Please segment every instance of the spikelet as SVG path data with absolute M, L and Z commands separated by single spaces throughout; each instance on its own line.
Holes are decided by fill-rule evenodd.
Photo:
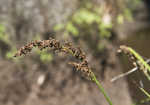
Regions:
M 69 62 L 69 64 L 73 66 L 76 70 L 82 73 L 85 78 L 92 80 L 93 76 L 92 78 L 92 72 L 90 68 L 88 66 L 88 62 L 86 60 L 80 63 L 73 62 Z
M 118 51 L 118 53 L 121 53 L 122 52 L 127 55 L 135 67 L 139 66 L 138 61 L 134 54 L 131 53 L 128 46 L 122 45 L 121 45 Z
M 87 77 L 91 79 L 92 79 L 92 72 L 88 65 L 88 62 L 87 62 L 85 53 L 82 51 L 80 47 L 75 48 L 75 47 L 72 46 L 72 43 L 68 42 L 64 43 L 64 44 L 59 42 L 58 40 L 51 38 L 48 39 L 50 40 L 36 40 L 31 42 L 20 48 L 16 54 L 15 53 L 14 57 L 23 56 L 21 55 L 26 55 L 31 52 L 34 47 L 36 47 L 40 49 L 41 50 L 48 48 L 52 48 L 52 50 L 60 52 L 64 52 L 68 54 L 68 53 L 70 54 L 80 61 L 79 63 L 75 62 L 69 62 L 69 64 L 73 66 L 77 71 L 79 71 Z
M 41 50 L 45 49 L 46 48 L 53 48 L 55 50 L 61 50 L 62 49 L 62 45 L 61 47 L 60 42 L 54 39 L 50 38 L 49 40 L 42 40 L 36 41 L 38 40 L 33 41 L 30 43 L 29 43 L 26 45 L 20 48 L 16 54 L 15 53 L 14 57 L 25 55 L 26 55 L 32 51 L 33 47 L 37 47 Z
M 80 47 L 74 48 L 71 43 L 67 42 L 65 43 L 63 49 L 64 47 L 64 52 L 69 53 L 71 52 L 73 56 L 82 61 L 82 60 L 86 59 L 85 53 L 82 51 Z

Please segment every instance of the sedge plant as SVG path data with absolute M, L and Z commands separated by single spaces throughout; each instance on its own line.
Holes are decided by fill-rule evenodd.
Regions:
M 135 51 L 135 50 L 130 47 L 123 45 L 122 45 L 118 51 L 119 53 L 122 52 L 128 56 L 131 61 L 132 61 L 133 65 L 135 65 L 135 68 L 128 72 L 120 75 L 113 79 L 111 80 L 113 81 L 119 78 L 127 75 L 130 74 L 130 73 L 135 71 L 136 70 L 141 70 L 149 81 L 150 81 L 150 65 L 148 64 L 149 62 L 149 60 L 147 60 L 145 61 L 142 56 Z M 147 97 L 146 101 L 149 101 L 150 99 L 150 93 L 149 93 L 142 87 L 138 86 L 139 88 Z
M 62 52 L 66 54 L 70 54 L 75 57 L 75 58 L 79 60 L 79 62 L 69 62 L 69 64 L 73 66 L 76 70 L 82 72 L 80 73 L 84 74 L 85 78 L 87 78 L 95 83 L 98 87 L 100 91 L 104 96 L 109 105 L 113 105 L 111 100 L 109 96 L 106 93 L 103 87 L 99 81 L 97 79 L 94 73 L 90 67 L 89 68 L 88 62 L 86 58 L 86 56 L 84 52 L 82 51 L 80 47 L 78 47 L 76 48 L 71 45 L 73 44 L 69 42 L 63 43 L 59 43 L 61 42 L 55 39 L 51 38 L 47 40 L 36 40 L 31 42 L 20 48 L 16 54 L 15 53 L 14 57 L 23 56 L 21 55 L 26 55 L 31 52 L 34 47 L 38 47 L 41 50 L 48 48 L 51 48 L 53 51 Z M 121 45 L 118 51 L 119 53 L 122 52 L 126 54 L 130 59 L 136 67 L 136 69 L 138 69 L 142 70 L 145 75 L 149 81 L 150 79 L 150 74 L 149 76 L 150 71 L 150 67 L 148 63 L 134 50 L 130 47 L 123 45 Z M 143 88 L 140 87 L 140 89 L 150 100 L 150 94 Z M 128 72 L 127 74 L 129 74 Z M 123 77 L 122 75 L 121 77 Z
M 135 50 L 130 47 L 123 45 L 119 47 L 121 48 L 117 51 L 120 52 L 122 52 L 126 54 L 130 59 L 132 61 L 134 66 L 138 68 L 138 69 L 142 71 L 149 81 L 150 81 L 150 67 L 147 61 L 144 60 L 143 57 L 140 56 Z
M 62 43 L 59 41 L 55 39 L 51 38 L 47 40 L 36 40 L 31 42 L 20 48 L 16 54 L 13 56 L 16 57 L 29 54 L 32 50 L 34 47 L 38 47 L 41 50 L 48 48 L 50 48 L 54 51 L 60 52 L 61 53 L 70 54 L 75 57 L 75 58 L 79 60 L 79 62 L 69 62 L 69 64 L 73 66 L 76 70 L 81 72 L 85 77 L 86 78 L 87 78 L 95 83 L 98 87 L 100 91 L 104 96 L 109 105 L 113 105 L 111 100 L 107 94 L 106 93 L 103 87 L 99 81 L 97 79 L 94 73 L 91 69 L 88 64 L 88 61 L 87 61 L 85 53 L 80 49 L 82 48 L 76 47 L 78 48 L 73 47 L 71 43 L 70 42 Z

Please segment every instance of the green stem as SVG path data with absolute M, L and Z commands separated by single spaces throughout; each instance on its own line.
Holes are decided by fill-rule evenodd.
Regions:
M 102 86 L 98 80 L 96 78 L 95 74 L 92 72 L 91 76 L 92 74 L 92 80 L 95 82 L 99 89 L 102 93 L 109 104 L 109 105 L 113 105 L 112 102 L 105 92 L 104 88 Z M 63 45 L 63 49 L 66 50 L 67 48 L 67 51 L 70 51 L 68 52 L 74 56 L 74 53 L 69 49 L 64 46 Z
M 133 48 L 128 47 L 131 53 L 144 65 L 149 72 L 150 72 L 150 67 L 139 54 L 132 49 Z
M 109 104 L 109 105 L 113 105 L 111 100 L 110 99 L 108 95 L 107 97 L 107 93 L 106 95 L 105 91 L 103 87 L 97 79 L 94 73 L 92 71 L 92 78 L 94 82 L 95 82 L 99 89 L 102 93 Z
M 145 66 L 146 70 L 148 70 L 149 73 L 150 71 L 150 67 L 139 54 L 131 48 L 129 47 L 128 46 L 129 51 L 139 60 L 142 64 L 143 65 Z M 150 79 L 150 75 L 146 72 L 148 71 L 143 70 L 144 73 L 148 79 L 149 81 Z
M 139 87 L 142 92 L 150 99 L 150 94 L 143 88 Z

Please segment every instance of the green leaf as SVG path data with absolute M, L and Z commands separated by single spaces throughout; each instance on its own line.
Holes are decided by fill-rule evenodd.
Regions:
M 79 33 L 77 28 L 71 23 L 73 22 L 69 22 L 66 27 L 66 30 L 71 33 L 75 36 L 78 36 Z
M 129 21 L 133 21 L 133 17 L 131 11 L 132 10 L 126 9 L 124 10 L 124 14 L 127 20 Z
M 1 23 L 0 26 L 0 32 L 5 32 L 5 28 Z
M 64 24 L 58 24 L 56 25 L 55 25 L 53 29 L 55 30 L 53 31 L 58 31 L 62 30 L 65 26 Z
M 7 52 L 5 56 L 6 56 L 7 59 L 11 59 L 15 57 L 13 57 L 14 55 L 17 51 L 17 49 L 13 47 L 10 51 Z
M 48 62 L 52 61 L 53 58 L 51 54 L 49 53 L 43 53 L 40 55 L 40 59 L 44 62 Z
M 123 24 L 124 22 L 124 16 L 121 14 L 117 16 L 117 23 L 119 24 Z

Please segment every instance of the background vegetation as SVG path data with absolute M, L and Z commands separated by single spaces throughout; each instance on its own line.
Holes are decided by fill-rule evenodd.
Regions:
M 149 28 L 150 24 L 149 11 L 149 1 L 147 0 L 104 0 L 71 0 L 17 0 L 13 1 L 9 0 L 0 0 L 0 67 L 0 105 L 42 105 L 40 104 L 49 105 L 108 105 L 102 94 L 98 94 L 98 88 L 80 75 L 81 74 L 76 72 L 66 63 L 71 60 L 75 60 L 74 58 L 52 52 L 48 49 L 41 52 L 40 50 L 34 49 L 32 54 L 28 56 L 16 58 L 14 60 L 13 56 L 20 47 L 33 40 L 46 39 L 52 37 L 61 41 L 71 41 L 75 46 L 79 46 L 85 52 L 90 65 L 93 71 L 104 87 L 106 92 L 111 98 L 114 105 L 130 105 L 134 104 L 139 105 L 149 105 L 149 95 L 150 91 L 149 86 L 150 86 L 149 82 L 143 73 L 137 71 L 123 78 L 121 78 L 114 82 L 110 82 L 111 79 L 116 76 L 133 68 L 132 64 L 128 63 L 128 57 L 124 56 L 119 56 L 116 52 L 120 45 L 123 44 L 131 46 L 136 51 L 144 58 L 148 59 L 150 51 L 147 46 L 149 45 L 150 37 Z M 137 86 L 132 82 L 136 81 Z M 140 87 L 142 83 L 143 88 L 139 88 Z

